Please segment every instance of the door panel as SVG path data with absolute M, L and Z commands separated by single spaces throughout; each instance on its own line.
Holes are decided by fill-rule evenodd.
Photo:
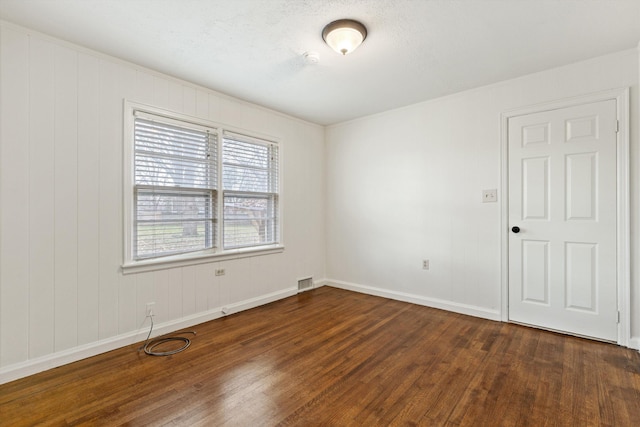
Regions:
M 545 241 L 540 241 L 522 240 L 522 283 L 523 301 L 543 304 L 548 306 L 549 302 L 549 242 Z
M 566 257 L 566 292 L 567 308 L 596 312 L 596 285 L 597 281 L 596 270 L 598 263 L 597 249 L 598 245 L 591 243 L 573 243 L 567 242 L 565 251 Z
M 509 227 L 518 226 L 520 233 L 511 232 L 509 239 L 509 320 L 585 336 L 614 341 L 617 337 L 616 230 L 616 175 L 616 103 L 610 100 L 509 118 L 508 125 L 509 157 Z
M 567 208 L 567 220 L 585 220 L 596 221 L 596 202 L 597 188 L 596 183 L 597 179 L 598 159 L 597 153 L 582 153 L 580 154 L 571 154 L 566 157 L 567 192 L 566 196 Z
M 522 163 L 523 172 L 522 183 L 523 219 L 530 220 L 547 220 L 549 216 L 548 204 L 549 198 L 549 157 L 535 157 L 533 158 L 523 158 Z

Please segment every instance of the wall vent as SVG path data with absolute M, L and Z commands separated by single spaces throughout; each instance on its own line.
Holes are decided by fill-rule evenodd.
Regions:
M 298 292 L 302 292 L 313 289 L 313 281 L 312 277 L 307 277 L 309 278 L 299 279 L 298 282 Z

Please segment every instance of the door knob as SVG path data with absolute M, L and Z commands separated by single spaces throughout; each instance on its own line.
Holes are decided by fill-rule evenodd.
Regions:
M 513 227 L 512 227 L 511 231 L 514 233 L 519 233 L 521 229 L 519 228 L 521 227 L 515 226 Z

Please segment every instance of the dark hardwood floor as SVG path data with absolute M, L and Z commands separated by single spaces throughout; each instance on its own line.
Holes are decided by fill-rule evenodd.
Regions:
M 0 424 L 4 426 L 61 425 L 165 425 L 242 426 L 309 425 L 540 426 L 640 426 L 640 354 L 634 350 L 514 325 L 494 322 L 328 287 L 321 288 L 189 329 L 198 331 L 188 350 L 169 357 L 151 357 L 138 352 L 133 345 L 0 386 Z

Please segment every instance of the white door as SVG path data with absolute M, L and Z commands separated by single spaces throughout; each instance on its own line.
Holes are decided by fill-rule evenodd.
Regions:
M 514 117 L 508 119 L 509 188 L 509 320 L 551 329 L 616 342 L 618 320 L 616 270 L 616 239 L 617 195 L 616 148 L 617 138 L 616 101 L 609 100 Z

